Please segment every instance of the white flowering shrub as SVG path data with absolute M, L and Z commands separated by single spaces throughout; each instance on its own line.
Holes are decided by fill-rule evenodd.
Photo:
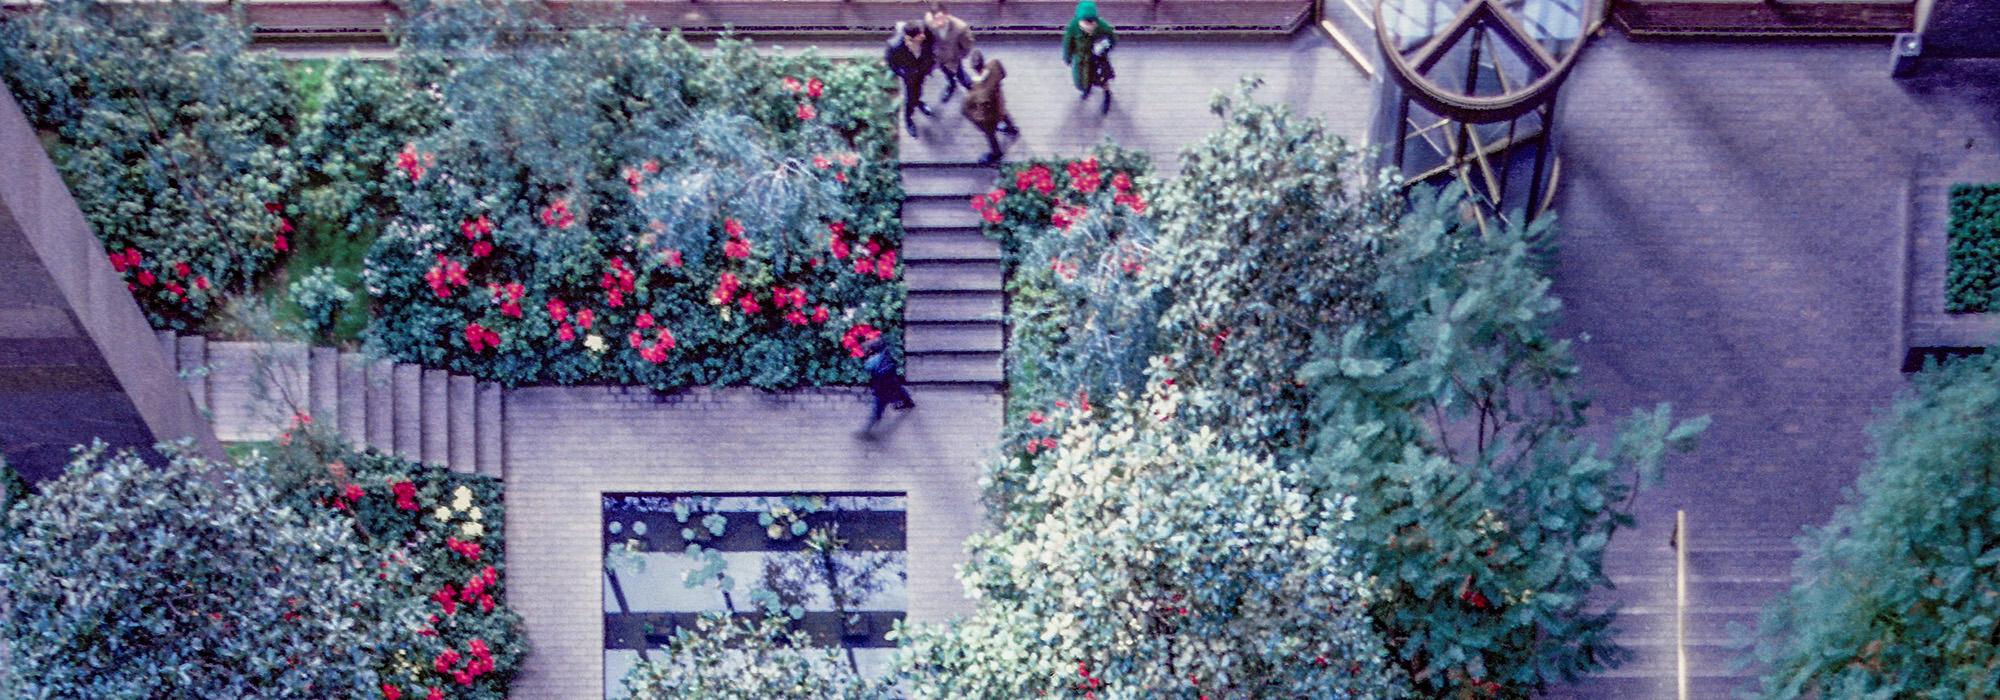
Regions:
M 1212 429 L 1184 423 L 1183 411 L 1217 399 L 1156 384 L 1144 398 L 1109 398 L 1097 412 L 1061 411 L 1052 419 L 1055 446 L 1036 452 L 1037 469 L 991 532 L 974 536 L 961 578 L 980 605 L 972 616 L 950 626 L 908 627 L 901 659 L 911 695 L 929 698 L 1164 698 L 1243 697 L 1381 698 L 1404 695 L 1365 614 L 1368 601 L 1342 532 L 1350 512 L 1348 499 L 1316 497 L 1268 459 L 1224 448 Z
M 835 648 L 813 647 L 805 632 L 787 630 L 783 616 L 767 616 L 754 621 L 717 614 L 703 617 L 694 631 L 678 628 L 661 661 L 639 665 L 621 682 L 633 700 L 768 700 L 779 698 L 826 700 L 885 700 L 896 697 L 887 684 L 859 676 Z

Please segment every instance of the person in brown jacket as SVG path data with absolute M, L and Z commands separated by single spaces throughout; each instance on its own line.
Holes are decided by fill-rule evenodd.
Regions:
M 1001 84 L 1005 77 L 1005 70 L 1000 60 L 985 60 L 982 53 L 976 49 L 971 52 L 970 61 L 975 73 L 979 74 L 977 81 L 970 87 L 961 112 L 981 131 L 989 142 L 989 152 L 979 160 L 981 165 L 991 165 L 1000 161 L 1002 153 L 995 131 L 1005 132 L 1012 136 L 1020 133 L 1007 110 Z
M 974 37 L 966 21 L 949 14 L 944 2 L 932 2 L 925 16 L 926 24 L 931 34 L 936 65 L 946 76 L 946 89 L 939 102 L 949 101 L 960 86 L 970 88 L 972 84 L 965 71 L 964 62 L 974 47 Z

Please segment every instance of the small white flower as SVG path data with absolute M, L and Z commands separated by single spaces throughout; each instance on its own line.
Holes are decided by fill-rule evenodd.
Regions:
M 481 509 L 477 507 L 473 507 L 468 513 L 469 518 L 474 521 L 481 521 L 483 513 Z
M 452 509 L 460 511 L 465 511 L 472 507 L 472 493 L 468 487 L 464 486 L 460 486 L 453 493 L 454 499 L 452 505 Z
M 588 334 L 585 338 L 583 343 L 586 348 L 595 352 L 604 352 L 607 346 L 603 337 L 595 334 Z
M 439 506 L 434 511 L 434 517 L 441 522 L 449 522 L 452 512 L 450 508 L 443 506 Z
M 461 529 L 463 533 L 468 537 L 476 538 L 482 535 L 484 531 L 483 524 L 476 522 L 467 522 L 462 524 Z

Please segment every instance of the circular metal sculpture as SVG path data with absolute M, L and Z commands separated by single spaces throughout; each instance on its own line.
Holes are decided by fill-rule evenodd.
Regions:
M 1461 179 L 1484 211 L 1503 217 L 1522 211 L 1530 219 L 1548 208 L 1560 170 L 1552 140 L 1558 90 L 1578 59 L 1602 0 L 1378 0 L 1374 17 L 1377 39 L 1391 79 L 1383 116 L 1396 119 L 1382 135 L 1394 140 L 1385 154 L 1413 183 Z

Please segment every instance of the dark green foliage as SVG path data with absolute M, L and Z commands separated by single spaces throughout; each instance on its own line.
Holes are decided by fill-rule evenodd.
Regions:
M 51 153 L 73 195 L 155 327 L 192 330 L 218 309 L 224 294 L 244 292 L 283 256 L 287 200 L 298 172 L 288 141 L 296 110 L 276 64 L 249 52 L 247 33 L 234 15 L 189 2 L 128 4 L 83 0 L 56 0 L 0 22 L 0 72 L 37 127 L 57 134 Z
M 1708 419 L 1675 422 L 1668 407 L 1633 414 L 1605 455 L 1580 435 L 1588 402 L 1573 383 L 1578 368 L 1567 341 L 1554 336 L 1558 301 L 1547 295 L 1549 280 L 1533 265 L 1531 253 L 1553 231 L 1545 217 L 1532 227 L 1479 225 L 1463 214 L 1462 192 L 1455 186 L 1440 198 L 1422 190 L 1385 251 L 1370 289 L 1375 309 L 1342 329 L 1327 329 L 1303 378 L 1312 393 L 1310 459 L 1304 466 L 1325 492 L 1356 495 L 1350 538 L 1378 590 L 1372 614 L 1413 684 L 1439 696 L 1471 692 L 1487 697 L 1527 698 L 1548 684 L 1601 669 L 1620 658 L 1609 637 L 1613 613 L 1587 611 L 1586 597 L 1610 585 L 1600 566 L 1611 535 L 1630 522 L 1630 497 L 1655 478 L 1667 451 L 1688 449 Z
M 1770 698 L 1976 698 L 2000 696 L 2000 554 L 2000 356 L 1990 352 L 1923 371 L 1890 414 L 1874 427 L 1877 453 L 1827 527 L 1809 531 L 1801 540 L 1803 555 L 1794 566 L 1794 587 L 1765 612 L 1757 655 L 1767 667 L 1760 696 Z
M 670 389 L 694 385 L 748 384 L 768 388 L 860 382 L 863 377 L 849 334 L 897 333 L 903 297 L 899 274 L 901 188 L 896 166 L 888 79 L 877 66 L 804 54 L 764 55 L 727 38 L 707 53 L 649 28 L 607 26 L 528 38 L 541 19 L 521 6 L 499 2 L 424 6 L 403 29 L 400 66 L 426 66 L 442 114 L 432 131 L 395 146 L 385 184 L 395 212 L 368 256 L 366 281 L 379 307 L 367 340 L 382 354 L 511 384 L 619 383 Z
M 0 542 L 0 578 L 11 607 L 0 628 L 9 648 L 10 664 L 0 670 L 0 684 L 24 697 L 105 698 L 213 697 L 312 698 L 373 696 L 376 690 L 376 662 L 391 637 L 421 622 L 401 606 L 380 606 L 386 587 L 377 577 L 366 546 L 343 524 L 286 506 L 272 483 L 257 470 L 237 471 L 196 458 L 175 455 L 166 466 L 151 466 L 132 454 L 105 455 L 101 447 L 82 452 L 63 477 L 41 483 L 39 493 L 4 514 L 10 536 Z
M 1949 263 L 1947 285 L 1947 310 L 1951 312 L 1984 312 L 1992 309 L 1996 294 L 2000 294 L 2000 184 L 1956 184 L 1951 190 L 1949 228 Z

